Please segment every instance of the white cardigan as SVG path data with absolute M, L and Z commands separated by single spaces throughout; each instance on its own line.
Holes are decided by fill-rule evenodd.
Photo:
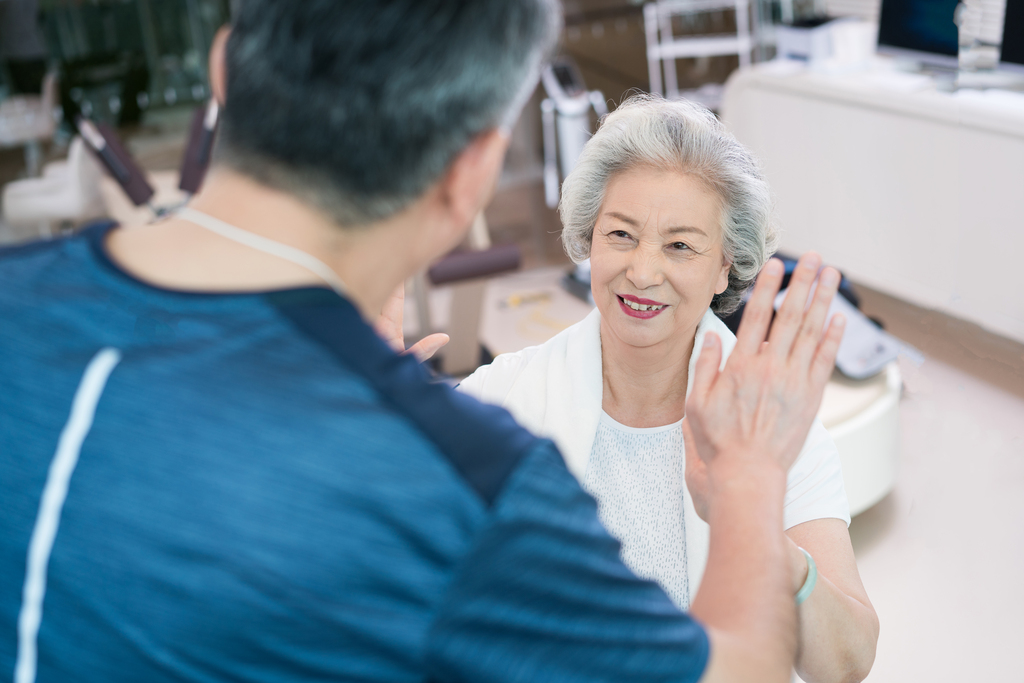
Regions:
M 552 439 L 561 451 L 568 468 L 579 481 L 583 482 L 602 410 L 603 385 L 600 334 L 600 313 L 596 308 L 583 321 L 566 329 L 542 345 L 499 356 L 489 365 L 480 368 L 460 384 L 458 389 L 483 401 L 504 407 L 524 426 L 536 434 Z M 836 518 L 851 522 L 838 453 L 832 439 L 819 421 L 815 420 L 799 457 L 789 472 L 784 514 L 785 528 L 815 519 Z M 691 595 L 695 594 L 706 566 L 709 543 L 709 527 L 696 513 L 687 491 L 684 496 L 688 577 Z M 689 366 L 687 394 L 691 391 L 695 365 L 707 330 L 715 331 L 723 343 L 723 365 L 736 343 L 736 337 L 709 309 L 699 323 Z

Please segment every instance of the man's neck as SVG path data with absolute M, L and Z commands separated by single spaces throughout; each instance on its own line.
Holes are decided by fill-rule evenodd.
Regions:
M 415 255 L 411 249 L 394 248 L 394 244 L 403 244 L 404 228 L 402 218 L 365 228 L 343 228 L 293 196 L 269 188 L 228 169 L 216 167 L 210 171 L 203 190 L 188 206 L 249 232 L 298 249 L 323 262 L 343 280 L 349 295 L 367 320 L 375 319 L 388 296 L 415 268 Z M 289 261 L 227 239 L 181 218 L 172 216 L 156 224 L 140 229 L 114 230 L 106 243 L 113 259 L 139 279 L 170 289 L 229 292 L 260 291 L 326 284 L 319 276 Z
M 615 336 L 602 320 L 601 335 L 603 383 L 602 408 L 616 421 L 631 427 L 653 427 L 671 424 L 684 416 L 689 361 L 693 348 L 695 332 L 648 347 L 630 346 Z

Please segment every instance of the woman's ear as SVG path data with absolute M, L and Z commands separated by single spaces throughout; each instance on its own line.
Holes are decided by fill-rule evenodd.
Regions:
M 718 278 L 715 289 L 715 294 L 721 294 L 728 288 L 729 280 L 729 274 L 731 270 L 732 263 L 728 259 L 723 256 L 723 262 L 718 274 Z
M 231 31 L 230 25 L 224 25 L 216 33 L 211 45 L 209 57 L 209 78 L 212 95 L 220 107 L 224 107 L 226 98 L 227 77 L 226 66 L 226 47 Z

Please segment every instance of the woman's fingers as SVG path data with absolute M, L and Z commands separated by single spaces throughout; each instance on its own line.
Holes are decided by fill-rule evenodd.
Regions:
M 817 347 L 816 352 L 810 366 L 810 380 L 816 391 L 822 391 L 832 373 L 838 351 L 845 327 L 845 317 L 841 314 L 836 314 L 831 319 L 823 337 Z
M 707 522 L 708 516 L 707 512 L 709 487 L 707 467 L 698 451 L 688 422 L 684 418 L 683 425 L 683 431 L 685 455 L 685 466 L 684 475 L 687 489 L 698 516 Z
M 816 253 L 810 252 L 800 258 L 789 283 L 785 299 L 775 317 L 769 338 L 770 348 L 777 357 L 783 359 L 789 357 L 794 341 L 805 318 L 808 294 L 821 265 L 821 258 Z
M 820 274 L 811 305 L 805 314 L 794 344 L 791 356 L 801 367 L 805 368 L 809 366 L 822 338 L 826 317 L 839 285 L 841 275 L 833 268 L 826 268 Z
M 436 352 L 450 341 L 449 335 L 442 333 L 437 333 L 426 336 L 404 352 L 414 355 L 420 363 L 432 357 Z
M 694 370 L 693 384 L 688 404 L 691 399 L 701 406 L 706 400 L 707 396 L 719 373 L 722 354 L 721 341 L 716 333 L 708 332 L 704 336 L 703 345 Z
M 751 296 L 745 307 L 738 332 L 735 350 L 742 354 L 751 355 L 758 353 L 765 338 L 774 312 L 773 303 L 780 286 L 784 271 L 783 263 L 778 259 L 772 257 L 764 267 L 758 277 Z

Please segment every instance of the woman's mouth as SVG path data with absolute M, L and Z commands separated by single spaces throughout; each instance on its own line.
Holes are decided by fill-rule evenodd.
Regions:
M 628 315 L 635 318 L 648 319 L 657 315 L 665 309 L 668 305 L 630 295 L 617 295 L 621 309 Z

